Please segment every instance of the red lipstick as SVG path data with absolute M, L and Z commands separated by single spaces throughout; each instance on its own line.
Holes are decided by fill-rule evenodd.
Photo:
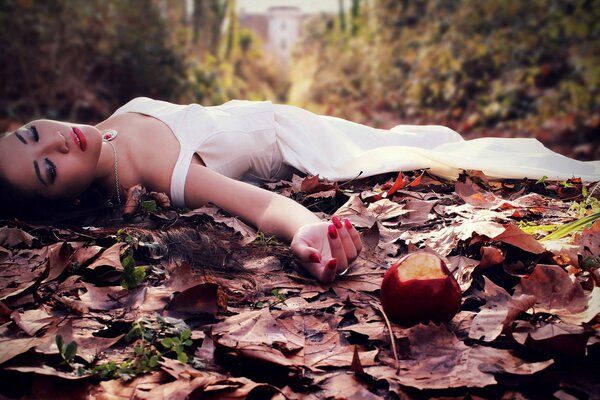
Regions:
M 87 140 L 85 136 L 82 131 L 78 128 L 73 126 L 72 131 L 72 135 L 76 143 L 78 144 L 82 151 L 85 151 L 87 147 Z

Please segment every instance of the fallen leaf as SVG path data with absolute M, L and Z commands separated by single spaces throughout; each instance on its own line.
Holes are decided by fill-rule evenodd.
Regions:
M 472 322 L 469 333 L 469 338 L 490 342 L 496 339 L 502 332 L 504 328 L 515 320 L 519 314 L 526 311 L 533 306 L 536 297 L 528 295 L 523 295 L 513 299 L 509 293 L 501 287 L 497 286 L 490 280 L 484 276 L 484 287 L 485 291 L 483 297 L 485 304 L 477 314 Z
M 490 267 L 504 263 L 505 257 L 502 250 L 494 246 L 482 246 L 480 249 L 481 259 L 476 267 L 483 270 Z
M 115 244 L 103 251 L 98 258 L 87 267 L 88 269 L 93 270 L 99 267 L 103 266 L 107 266 L 119 271 L 123 271 L 123 267 L 120 256 L 121 258 L 122 249 L 127 245 L 124 243 L 115 243 Z M 91 252 L 93 252 L 97 249 L 91 249 Z
M 547 368 L 554 361 L 527 362 L 513 355 L 508 351 L 480 346 L 466 346 L 460 341 L 443 325 L 437 326 L 432 324 L 416 326 L 407 330 L 408 339 L 410 343 L 410 358 L 400 360 L 400 370 L 398 374 L 391 368 L 378 366 L 365 368 L 365 372 L 376 379 L 394 380 L 402 385 L 422 389 L 443 389 L 463 387 L 484 387 L 497 383 L 492 373 L 501 372 L 506 372 L 514 374 L 531 374 Z
M 32 310 L 28 310 L 20 312 L 14 311 L 11 316 L 13 320 L 22 330 L 30 336 L 34 336 L 38 331 L 54 322 L 58 319 L 52 316 L 42 309 L 36 309 Z
M 120 308 L 134 308 L 140 306 L 144 302 L 146 291 L 147 290 L 144 286 L 132 289 L 124 289 L 120 287 L 98 287 L 84 282 L 84 287 L 86 288 L 86 292 L 79 297 L 86 305 L 88 307 L 93 310 L 101 310 L 105 311 Z
M 588 302 L 584 292 L 580 284 L 571 280 L 568 273 L 560 267 L 549 265 L 538 264 L 529 276 L 521 278 L 520 290 L 523 294 L 527 294 L 535 296 L 537 300 L 535 307 L 536 312 L 546 312 L 559 315 L 561 317 L 566 316 L 584 311 L 588 306 Z
M 537 326 L 525 321 L 519 321 L 518 325 L 512 335 L 515 340 L 523 345 L 554 356 L 572 356 L 583 357 L 586 353 L 586 347 L 588 339 L 592 333 L 581 327 L 563 323 L 559 321 L 551 323 L 539 322 Z
M 41 282 L 43 283 L 51 281 L 59 277 L 64 271 L 68 265 L 72 255 L 73 255 L 74 251 L 73 247 L 68 242 L 59 242 L 48 247 L 48 257 L 47 266 L 48 276 Z
M 22 243 L 27 246 L 31 246 L 35 237 L 27 233 L 20 229 L 16 228 L 10 228 L 5 226 L 0 228 L 0 246 L 9 247 L 14 247 Z
M 186 316 L 208 314 L 214 315 L 218 310 L 218 294 L 219 285 L 212 283 L 202 283 L 186 289 L 174 296 L 165 312 L 169 316 L 181 318 L 182 315 Z
M 515 225 L 512 224 L 507 226 L 504 232 L 492 238 L 494 241 L 498 241 L 512 245 L 530 253 L 537 254 L 544 253 L 545 249 L 540 242 L 539 242 L 531 235 L 524 232 Z

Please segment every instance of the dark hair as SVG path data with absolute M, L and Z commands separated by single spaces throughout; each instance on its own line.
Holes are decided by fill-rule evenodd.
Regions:
M 71 200 L 52 200 L 32 195 L 23 191 L 0 173 L 0 219 L 19 219 L 31 222 L 58 222 L 68 220 L 74 220 L 78 218 L 96 213 L 103 209 L 108 210 L 107 203 L 109 196 L 98 185 L 92 185 L 76 198 Z M 0 140 L 9 133 L 10 132 L 0 133 Z
M 0 174 L 0 219 L 6 220 L 18 219 L 30 222 L 61 222 L 69 220 L 74 221 L 83 217 L 101 213 L 110 209 L 107 205 L 108 196 L 103 190 L 96 185 L 93 185 L 76 198 L 71 200 L 53 200 L 31 195 L 22 191 Z

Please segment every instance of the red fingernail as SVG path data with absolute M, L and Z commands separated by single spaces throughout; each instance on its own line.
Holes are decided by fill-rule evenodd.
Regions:
M 342 229 L 342 224 L 338 217 L 337 216 L 333 216 L 332 219 L 332 221 L 336 228 L 340 229 L 341 227 Z
M 311 262 L 316 263 L 320 263 L 321 260 L 319 255 L 316 253 L 311 253 L 309 257 L 311 261 Z
M 329 261 L 327 265 L 327 268 L 331 269 L 335 269 L 337 266 L 337 260 L 334 258 Z
M 328 228 L 328 232 L 331 239 L 335 239 L 339 236 L 338 235 L 337 231 L 334 225 L 329 225 Z
M 345 218 L 344 223 L 347 229 L 352 229 L 353 227 L 352 223 L 347 219 L 346 220 Z

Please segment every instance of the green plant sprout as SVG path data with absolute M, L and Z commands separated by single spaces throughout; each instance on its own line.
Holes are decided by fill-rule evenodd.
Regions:
M 191 339 L 192 330 L 183 321 L 171 318 L 166 318 L 156 315 L 156 323 L 144 317 L 134 322 L 125 337 L 126 341 L 135 343 L 132 356 L 119 363 L 111 361 L 93 367 L 91 371 L 103 379 L 110 379 L 119 378 L 128 381 L 137 376 L 148 373 L 158 368 L 159 363 L 165 356 L 173 354 L 181 363 L 187 363 L 189 359 L 188 353 L 185 351 L 190 349 L 193 343 Z

